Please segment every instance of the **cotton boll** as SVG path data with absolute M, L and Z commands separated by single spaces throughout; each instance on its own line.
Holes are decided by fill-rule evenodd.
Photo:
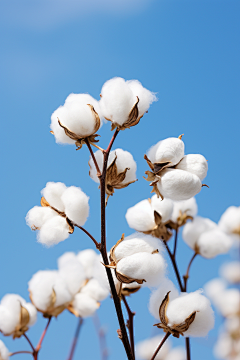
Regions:
M 125 216 L 129 226 L 130 227 L 138 231 L 148 231 L 153 229 L 156 225 L 154 220 L 154 216 L 151 204 L 148 200 L 143 200 L 138 203 L 134 206 L 128 209 L 126 214 Z
M 99 257 L 94 250 L 90 249 L 85 249 L 77 254 L 77 258 L 80 263 L 81 263 L 84 269 L 86 276 L 88 279 L 92 277 L 95 265 L 95 264 L 98 260 L 100 263 L 100 261 Z
M 89 174 L 92 179 L 97 183 L 99 183 L 99 177 L 98 179 L 96 168 L 92 158 L 91 156 L 89 162 L 90 169 Z M 103 167 L 103 154 L 101 150 L 97 150 L 94 154 L 96 160 L 100 170 L 102 171 Z
M 156 211 L 161 215 L 163 224 L 164 223 L 167 222 L 171 217 L 173 209 L 173 202 L 169 199 L 165 199 L 161 200 L 161 199 L 156 196 L 158 195 L 153 195 L 151 199 L 151 204 L 153 211 Z
M 152 92 L 143 87 L 141 83 L 137 80 L 130 80 L 126 82 L 132 91 L 134 95 L 135 96 L 139 98 L 138 108 L 139 114 L 139 116 L 142 116 L 148 110 L 150 106 L 153 102 L 157 101 L 157 99 L 156 95 Z
M 161 141 L 160 141 L 149 150 L 147 154 L 152 163 L 161 163 L 170 162 L 172 166 L 178 164 L 181 159 L 183 158 L 184 154 L 184 145 L 183 141 L 178 138 L 168 138 Z
M 209 219 L 201 217 L 195 217 L 193 221 L 186 224 L 183 229 L 182 236 L 183 240 L 192 248 L 194 249 L 196 245 L 201 234 L 203 234 L 203 233 L 217 228 L 217 224 L 212 221 Z
M 64 192 L 61 197 L 61 199 L 65 207 L 65 213 L 68 218 L 75 223 L 80 226 L 84 225 L 86 221 L 89 214 L 89 206 L 88 202 L 89 198 L 81 189 L 74 186 L 72 186 L 67 188 Z
M 25 309 L 27 310 L 30 317 L 30 319 L 28 325 L 29 326 L 31 326 L 35 324 L 37 320 L 37 311 L 34 305 L 30 303 L 25 303 L 24 306 Z
M 128 120 L 129 114 L 137 101 L 137 97 L 136 97 L 131 89 L 124 79 L 117 77 L 107 81 L 103 86 L 101 92 L 101 96 L 100 105 L 103 116 L 107 119 L 117 124 L 122 125 Z
M 97 302 L 87 294 L 79 293 L 75 295 L 73 302 L 73 306 L 75 310 L 79 315 L 80 317 L 85 318 L 93 315 L 95 311 L 99 308 L 99 303 Z
M 78 104 L 81 105 L 91 104 L 94 108 L 95 110 L 98 114 L 100 118 L 102 117 L 100 109 L 99 102 L 90 95 L 88 94 L 76 94 L 72 93 L 66 98 L 65 103 L 66 104 L 68 104 L 73 102 Z
M 8 360 L 9 358 L 9 352 L 7 348 L 3 342 L 4 341 L 0 340 L 0 359 L 4 360 Z
M 225 290 L 227 285 L 225 281 L 224 280 L 219 278 L 216 278 L 211 280 L 205 284 L 204 289 L 207 295 L 213 303 L 215 306 L 218 302 Z
M 57 259 L 58 268 L 60 269 L 64 267 L 67 264 L 72 261 L 75 261 L 77 257 L 76 256 L 74 252 L 65 252 L 64 254 Z
M 74 144 L 75 142 L 76 141 L 72 139 L 66 135 L 63 128 L 59 125 L 58 120 L 61 119 L 65 119 L 68 115 L 68 110 L 66 107 L 62 106 L 59 107 L 59 108 L 54 111 L 51 117 L 51 123 L 50 127 L 54 134 L 56 142 L 60 144 Z
M 94 279 L 90 279 L 86 285 L 82 288 L 81 293 L 89 295 L 90 297 L 97 301 L 101 301 L 105 299 L 109 294 L 109 292 L 107 288 L 106 287 L 102 287 L 99 282 L 96 279 L 92 278 Z
M 46 185 L 46 186 L 41 192 L 42 195 L 50 205 L 60 211 L 63 211 L 64 213 L 64 205 L 61 199 L 61 197 L 66 189 L 67 189 L 66 185 L 60 182 L 54 183 L 56 182 L 48 182 Z
M 214 257 L 220 254 L 223 254 L 228 252 L 232 244 L 230 237 L 218 229 L 214 229 L 212 230 L 201 234 L 198 240 L 197 244 L 199 252 L 202 256 L 209 259 Z
M 196 201 L 197 200 L 193 197 L 187 200 L 177 202 L 176 200 L 174 203 L 173 210 L 172 214 L 171 219 L 173 222 L 177 223 L 177 220 L 180 214 L 181 211 L 181 213 L 185 213 L 189 216 L 195 217 L 197 213 L 198 209 Z
M 14 332 L 15 329 L 18 324 L 19 319 L 19 315 L 18 313 L 18 317 L 14 316 L 11 312 L 11 311 L 4 307 L 0 305 L 0 331 L 5 335 L 9 335 Z
M 135 161 L 134 160 L 132 154 L 127 151 L 125 151 L 121 149 L 117 149 L 112 152 L 114 155 L 115 153 L 114 159 L 117 155 L 116 164 L 118 172 L 119 173 L 123 172 L 127 167 L 130 170 L 127 170 L 125 179 L 122 182 L 122 184 L 125 184 L 132 181 L 136 180 L 136 172 L 137 166 Z
M 59 269 L 59 274 L 64 280 L 71 295 L 74 296 L 81 288 L 85 280 L 85 274 L 84 269 L 81 263 L 77 259 L 73 260 L 72 260 L 67 263 Z
M 193 337 L 203 337 L 207 335 L 209 331 L 213 328 L 214 324 L 214 314 L 209 300 L 205 296 L 201 295 L 200 290 L 192 293 L 182 293 L 180 297 L 177 298 L 170 302 L 167 308 L 166 315 L 168 319 L 168 325 L 171 326 L 184 322 L 186 318 L 196 311 L 196 315 L 194 320 L 187 331 L 183 332 L 186 337 L 192 336 Z
M 144 252 L 140 252 L 142 253 L 137 253 L 130 256 L 124 258 L 117 263 L 117 271 L 131 278 L 140 280 L 144 279 L 147 283 L 146 285 L 150 287 L 154 286 L 158 286 L 161 281 L 165 271 L 166 265 L 164 260 L 162 256 L 158 253 L 152 254 Z
M 157 348 L 163 339 L 163 335 L 157 335 L 157 336 L 147 339 L 144 340 L 136 344 L 136 355 L 138 359 L 145 360 L 150 360 L 152 357 Z M 169 341 L 167 341 L 163 345 L 155 358 L 157 360 L 165 360 L 168 353 L 170 349 Z
M 221 295 L 221 297 L 217 300 L 215 304 L 218 309 L 223 316 L 226 317 L 230 317 L 239 314 L 240 294 L 239 290 L 235 288 L 231 289 L 228 289 L 224 291 Z
M 159 320 L 159 308 L 164 298 L 169 291 L 170 291 L 169 296 L 170 301 L 171 301 L 179 296 L 178 291 L 172 281 L 166 278 L 161 281 L 161 282 L 159 287 L 154 291 L 152 293 L 150 297 L 149 304 L 149 310 L 152 315 L 157 319 Z
M 38 242 L 39 242 L 49 247 L 59 243 L 59 242 L 63 241 L 69 237 L 69 228 L 65 218 L 64 218 L 60 216 L 56 216 L 49 220 L 43 225 L 38 233 L 38 238 L 37 236 Z
M 184 348 L 180 347 L 176 347 L 176 348 L 171 349 L 169 353 L 164 360 L 186 360 L 186 350 Z
M 218 224 L 222 231 L 227 232 L 225 233 L 232 234 L 232 236 L 235 232 L 235 237 L 239 239 L 239 233 L 237 236 L 237 228 L 239 232 L 240 230 L 240 207 L 230 206 L 222 215 L 220 219 Z
M 57 216 L 56 212 L 49 207 L 45 207 L 35 206 L 33 208 L 29 210 L 26 216 L 26 222 L 29 227 L 41 228 L 42 225 L 48 220 L 55 216 Z
M 161 174 L 161 178 L 158 182 L 157 185 L 160 192 L 163 196 L 172 200 L 177 201 L 186 200 L 194 196 L 200 192 L 202 187 L 201 181 L 200 181 L 199 177 L 189 172 L 177 169 L 164 169 Z
M 220 269 L 220 275 L 225 278 L 228 282 L 235 284 L 240 283 L 240 263 L 236 261 L 231 261 L 233 262 L 227 263 L 222 265 Z
M 207 161 L 204 156 L 203 156 L 199 154 L 189 154 L 184 156 L 182 160 L 177 164 L 176 169 L 179 169 L 187 171 L 196 175 L 202 180 L 206 177 L 208 169 L 208 165 Z

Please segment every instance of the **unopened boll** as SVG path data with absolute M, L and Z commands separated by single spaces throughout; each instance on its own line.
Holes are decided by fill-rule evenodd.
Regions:
M 5 360 L 9 360 L 9 356 L 10 354 L 7 348 L 3 342 L 4 341 L 0 340 L 0 359 Z
M 151 338 L 147 339 L 146 339 L 136 344 L 136 354 L 138 359 L 145 360 L 150 360 L 152 357 L 157 348 L 163 339 L 163 335 L 158 335 Z M 155 358 L 157 360 L 165 360 L 170 350 L 169 340 L 163 345 Z

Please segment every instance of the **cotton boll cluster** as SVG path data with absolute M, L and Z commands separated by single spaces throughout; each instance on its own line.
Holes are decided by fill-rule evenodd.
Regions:
M 220 330 L 219 337 L 214 347 L 214 354 L 218 359 L 233 360 L 239 360 L 240 356 L 240 320 L 238 315 L 237 317 L 231 318 L 226 319 L 223 326 Z
M 220 219 L 218 224 L 222 231 L 231 236 L 238 241 L 240 240 L 240 207 L 230 206 L 222 215 Z
M 193 220 L 193 219 L 196 215 L 198 211 L 198 207 L 196 201 L 194 197 L 187 200 L 179 201 L 174 201 L 173 204 L 173 210 L 171 218 L 171 220 L 179 226 L 185 225 L 188 219 Z
M 31 326 L 36 322 L 37 316 L 37 312 L 35 307 L 31 303 L 27 303 L 22 297 L 16 294 L 7 294 L 2 298 L 0 306 L 0 331 L 6 336 L 12 335 L 14 338 L 22 336 L 29 328 Z
M 157 100 L 156 96 L 151 92 L 142 86 L 142 85 L 139 81 L 135 80 L 126 81 L 122 78 L 117 77 L 107 81 L 103 86 L 101 92 L 101 97 L 100 104 L 102 113 L 104 117 L 108 120 L 112 122 L 112 129 L 116 128 L 123 130 L 132 126 L 136 125 L 140 120 L 140 119 L 149 108 L 152 102 Z
M 187 200 L 199 193 L 202 187 L 201 181 L 207 176 L 208 165 L 206 160 L 201 154 L 196 154 L 184 155 L 184 144 L 180 137 L 178 138 L 168 138 L 159 142 L 150 149 L 145 157 L 151 170 L 152 171 L 145 171 L 148 176 L 148 181 L 151 181 L 151 185 L 158 196 L 162 198 L 168 198 L 177 201 Z
M 61 106 L 56 110 L 54 112 L 51 117 L 51 123 L 50 127 L 55 137 L 57 143 L 64 144 L 75 144 L 80 147 L 82 146 L 82 139 L 89 138 L 90 142 L 95 139 L 90 137 L 100 128 L 101 124 L 101 113 L 99 105 L 99 102 L 89 95 L 87 94 L 70 94 L 67 98 L 63 106 Z
M 0 341 L 0 359 L 5 360 L 9 360 L 9 355 L 10 355 L 8 350 L 6 346 L 5 345 L 1 339 Z
M 223 254 L 228 252 L 232 244 L 230 237 L 220 230 L 220 228 L 213 222 L 209 219 L 200 217 L 196 217 L 192 222 L 187 223 L 184 227 L 182 235 L 184 241 L 197 253 L 206 258 L 212 258 L 220 254 Z
M 230 283 L 235 284 L 239 284 L 240 282 L 240 263 L 237 261 L 233 261 L 229 263 L 227 263 L 222 265 L 220 269 L 220 275 L 224 278 Z
M 41 202 L 42 207 L 36 206 L 29 211 L 26 217 L 27 225 L 31 227 L 34 230 L 38 230 L 37 241 L 47 246 L 52 246 L 68 238 L 70 233 L 74 232 L 74 225 L 82 226 L 86 222 L 89 212 L 88 197 L 81 189 L 74 186 L 67 187 L 62 183 L 49 182 L 41 192 L 43 196 Z
M 147 339 L 146 339 L 136 344 L 136 355 L 137 359 L 146 360 L 150 360 L 152 357 L 157 348 L 163 339 L 163 335 L 158 335 L 151 338 Z M 170 349 L 170 342 L 168 341 L 166 342 L 165 342 L 161 349 L 155 358 L 157 360 L 165 360 L 169 353 Z

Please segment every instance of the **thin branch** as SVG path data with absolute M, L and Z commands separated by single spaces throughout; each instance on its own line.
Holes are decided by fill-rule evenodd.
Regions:
M 175 235 L 174 244 L 174 248 L 173 255 L 175 259 L 176 256 L 177 243 L 178 237 L 178 225 L 175 230 Z
M 79 336 L 80 331 L 83 321 L 82 317 L 81 319 L 80 317 L 79 319 L 76 330 L 72 345 L 69 357 L 68 356 L 68 360 L 72 360 L 73 358 L 74 353 L 77 343 Z
M 35 352 L 38 353 L 41 348 L 41 346 L 47 331 L 51 321 L 52 317 L 49 317 L 47 324 L 42 334 L 38 344 L 36 347 Z
M 101 326 L 97 313 L 98 312 L 96 312 L 93 317 L 93 321 L 99 338 L 100 347 L 101 351 L 101 359 L 103 360 L 107 360 L 108 356 L 108 351 L 106 341 L 105 332 Z
M 33 351 L 34 353 L 35 351 L 35 349 L 32 343 L 26 334 L 25 332 L 23 335 L 26 339 L 31 347 Z
M 122 294 L 122 299 L 124 303 L 127 310 L 129 319 L 128 318 L 127 325 L 129 332 L 130 342 L 133 355 L 133 356 L 135 360 L 135 354 L 134 337 L 134 330 L 133 321 L 135 314 L 135 312 L 132 312 L 129 306 L 125 296 L 123 295 Z
M 33 352 L 27 351 L 15 351 L 17 352 L 10 353 L 9 356 L 13 356 L 19 354 L 29 354 L 33 355 Z
M 179 272 L 175 259 L 174 255 L 172 254 L 166 242 L 167 241 L 163 241 L 164 244 L 166 248 L 170 258 L 175 271 L 175 272 L 178 282 L 181 292 L 185 291 L 184 290 L 184 288 L 182 284 Z
M 99 177 L 101 176 L 101 172 L 100 170 L 94 154 L 90 144 L 87 138 L 85 138 L 85 142 L 89 150 L 94 163 L 97 171 L 97 176 Z
M 167 339 L 170 335 L 172 333 L 168 332 L 167 332 L 165 336 L 159 345 L 151 359 L 152 360 L 154 360 L 158 353 L 161 348 Z
M 87 234 L 89 237 L 94 243 L 97 249 L 99 249 L 101 244 L 97 242 L 95 238 L 84 228 L 74 223 L 73 225 L 77 227 Z
M 189 338 L 185 338 L 186 353 L 186 360 L 191 360 L 190 347 L 190 340 Z
M 188 282 L 190 268 L 193 261 L 198 254 L 198 253 L 195 252 L 190 261 L 185 275 L 183 276 L 184 282 L 184 290 L 186 293 L 187 289 L 187 280 Z
M 119 131 L 120 130 L 116 129 L 114 134 L 109 144 L 107 150 L 106 148 L 105 153 L 107 153 L 109 155 L 110 152 L 113 144 L 119 132 Z

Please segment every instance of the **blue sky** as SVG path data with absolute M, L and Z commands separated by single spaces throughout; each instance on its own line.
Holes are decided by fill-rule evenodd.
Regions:
M 240 204 L 239 187 L 239 107 L 236 102 L 239 98 L 239 15 L 240 5 L 238 0 L 114 0 L 91 1 L 41 0 L 2 0 L 0 4 L 0 39 L 1 55 L 0 62 L 1 142 L 1 201 L 2 205 L 1 224 L 2 234 L 0 258 L 1 279 L 0 284 L 0 297 L 7 293 L 18 293 L 27 299 L 27 283 L 37 270 L 56 268 L 56 259 L 65 251 L 77 251 L 93 246 L 84 234 L 76 232 L 69 239 L 53 248 L 47 249 L 36 243 L 35 233 L 30 231 L 24 220 L 28 210 L 40 202 L 40 191 L 48 181 L 60 181 L 70 185 L 80 186 L 90 197 L 90 216 L 86 226 L 95 236 L 99 237 L 99 193 L 96 185 L 88 176 L 88 153 L 86 148 L 76 152 L 74 146 L 57 146 L 49 130 L 51 113 L 64 102 L 65 98 L 71 93 L 87 92 L 98 99 L 103 82 L 115 76 L 140 80 L 145 87 L 157 93 L 159 101 L 153 104 L 138 126 L 120 133 L 115 145 L 131 152 L 138 164 L 138 182 L 126 189 L 117 192 L 110 200 L 107 211 L 108 249 L 118 240 L 123 232 L 131 234 L 125 219 L 126 210 L 137 202 L 149 196 L 150 188 L 142 177 L 147 169 L 143 156 L 147 149 L 159 140 L 184 133 L 186 153 L 202 153 L 209 161 L 209 171 L 206 181 L 210 188 L 203 188 L 197 199 L 200 214 L 217 222 L 227 206 Z M 39 359 L 51 360 L 66 359 L 75 329 L 76 319 L 66 312 L 51 325 Z M 111 299 L 104 301 L 98 315 L 108 331 L 107 340 L 112 360 L 125 359 L 123 348 L 116 335 L 117 324 Z M 130 299 L 130 305 L 136 313 L 136 339 L 140 340 L 153 334 L 154 319 L 149 315 L 147 308 L 149 292 L 145 290 Z M 217 275 L 220 264 L 230 258 L 228 254 L 209 261 L 198 258 L 193 265 L 189 288 L 192 292 L 203 286 L 206 281 Z M 90 318 L 84 323 L 75 359 L 98 359 L 98 340 Z M 212 359 L 211 349 L 216 339 L 220 319 L 216 318 L 216 326 L 207 339 L 192 340 L 193 360 Z M 185 271 L 191 252 L 180 240 L 178 257 L 181 270 Z M 11 351 L 29 348 L 24 340 L 13 340 L 4 339 Z M 44 326 L 44 321 L 39 315 L 39 322 L 28 334 L 35 344 Z M 111 134 L 107 123 L 100 131 L 102 148 L 108 145 Z M 170 263 L 169 276 L 174 279 Z

